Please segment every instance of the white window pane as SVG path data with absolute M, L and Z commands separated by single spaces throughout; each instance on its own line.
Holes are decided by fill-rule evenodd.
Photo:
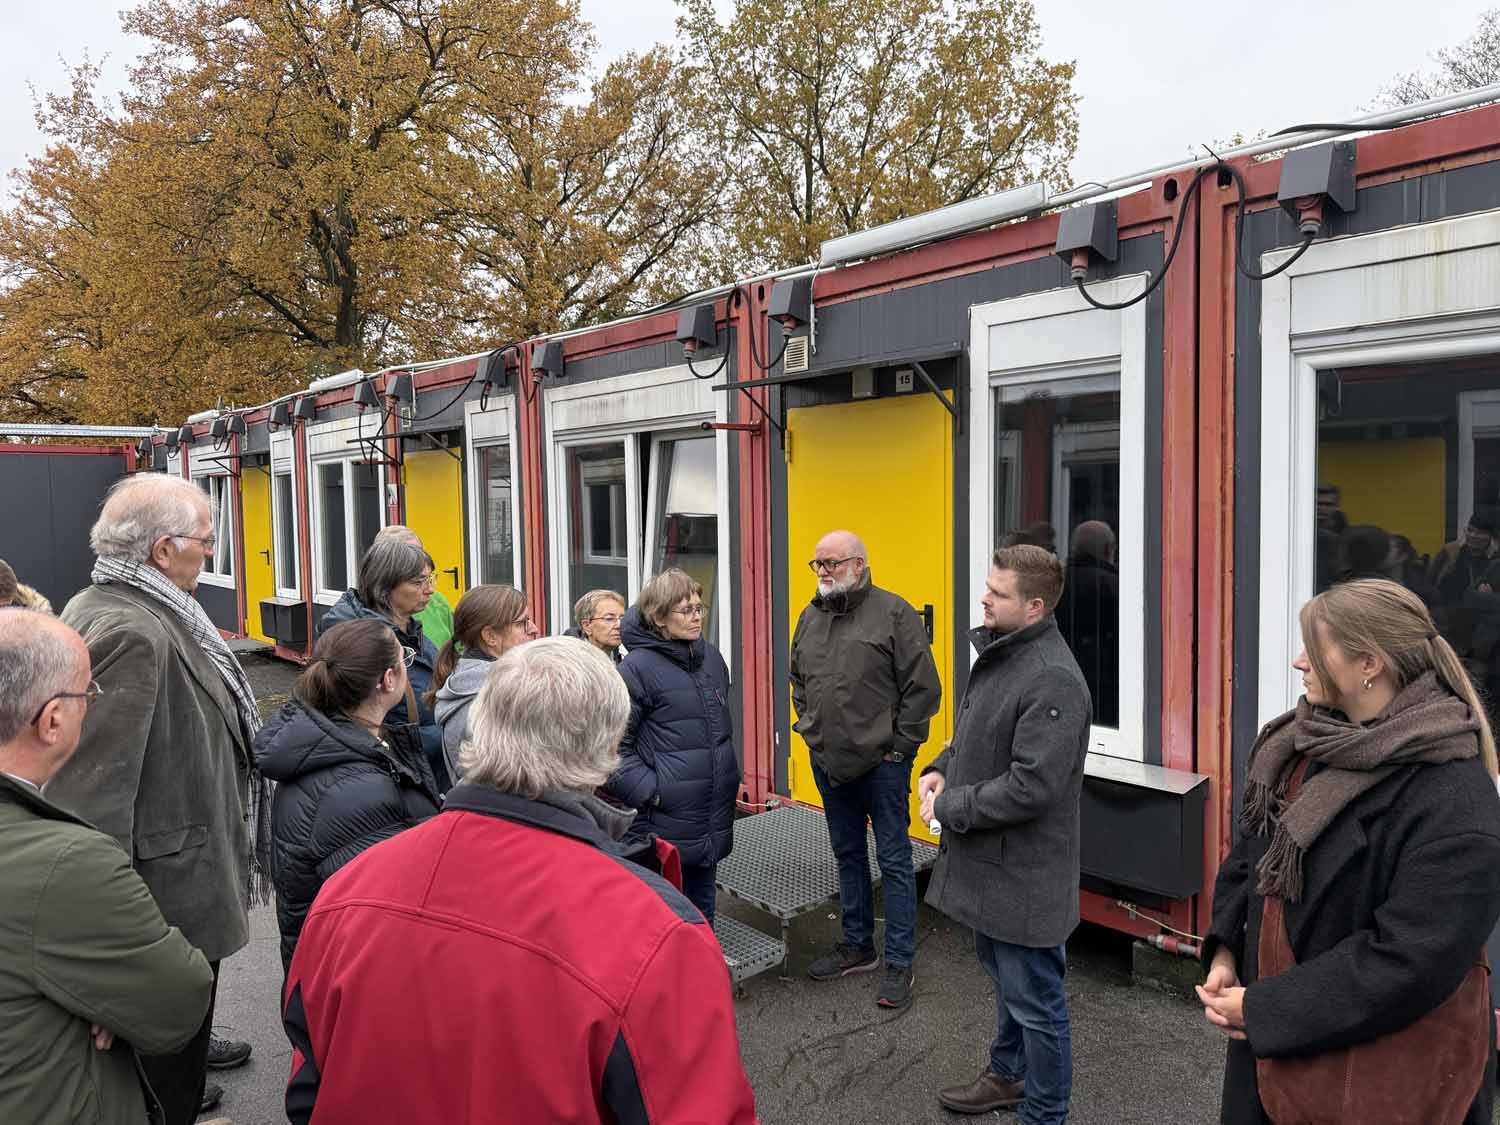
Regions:
M 482 562 L 484 582 L 515 585 L 514 495 L 509 445 L 500 444 L 482 447 L 478 451 L 480 466 L 482 516 L 481 525 L 484 537 Z
M 628 513 L 626 506 L 625 443 L 615 441 L 568 447 L 565 457 L 567 478 L 569 593 L 574 598 L 589 590 L 603 587 L 625 593 L 629 586 Z
M 1096 725 L 1115 729 L 1120 723 L 1119 579 L 1117 549 L 1120 538 L 1120 384 L 1117 374 L 1008 385 L 996 390 L 996 525 L 1005 544 L 1031 543 L 1059 553 L 1066 561 L 1065 587 L 1056 610 L 1058 624 L 1082 670 L 1093 697 Z
M 293 476 L 289 473 L 278 473 L 274 479 L 274 543 L 277 585 L 284 589 L 295 589 L 298 585 L 296 558 L 296 532 Z
M 718 532 L 715 442 L 711 436 L 658 441 L 655 446 L 657 490 L 655 518 L 656 542 L 651 545 L 653 575 L 674 567 L 692 575 L 702 586 L 705 611 L 704 636 L 718 644 L 717 618 Z
M 319 519 L 317 531 L 318 535 L 319 583 L 324 590 L 344 590 L 347 579 L 347 553 L 344 490 L 344 466 L 342 461 L 317 465 L 317 486 Z

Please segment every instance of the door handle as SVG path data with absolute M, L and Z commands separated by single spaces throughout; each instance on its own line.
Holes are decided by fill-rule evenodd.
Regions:
M 929 603 L 923 605 L 921 612 L 921 616 L 923 620 L 929 645 L 933 644 L 934 634 L 934 606 Z
M 459 569 L 456 565 L 455 567 L 443 569 L 443 573 L 451 575 L 454 588 L 457 590 L 459 585 Z
M 271 551 L 268 549 L 263 549 L 258 552 L 264 557 L 266 563 L 269 565 L 271 561 Z

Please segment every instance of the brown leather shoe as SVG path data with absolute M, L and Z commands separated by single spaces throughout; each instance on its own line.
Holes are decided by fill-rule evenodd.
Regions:
M 941 1090 L 938 1095 L 939 1102 L 950 1111 L 966 1114 L 980 1114 L 1017 1107 L 1024 1099 L 1024 1084 L 1005 1081 L 993 1072 L 986 1070 L 975 1080 L 969 1084 L 950 1087 Z

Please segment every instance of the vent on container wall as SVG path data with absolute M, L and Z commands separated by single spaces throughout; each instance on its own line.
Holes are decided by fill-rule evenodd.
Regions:
M 810 353 L 809 348 L 809 336 L 790 337 L 787 341 L 783 357 L 783 373 L 796 373 L 808 370 Z

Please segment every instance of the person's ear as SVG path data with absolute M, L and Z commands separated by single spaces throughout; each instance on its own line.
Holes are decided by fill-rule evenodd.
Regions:
M 155 541 L 152 545 L 149 555 L 150 562 L 162 569 L 170 562 L 175 545 L 171 537 L 165 536 Z

